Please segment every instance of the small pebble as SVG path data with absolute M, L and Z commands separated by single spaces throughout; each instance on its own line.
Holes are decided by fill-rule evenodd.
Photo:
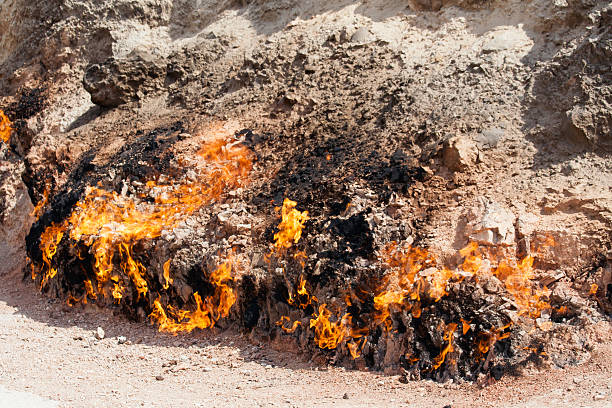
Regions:
M 343 398 L 343 399 L 347 400 L 345 399 L 349 399 L 349 397 L 348 393 L 344 393 Z
M 122 344 L 126 343 L 127 339 L 125 336 L 118 336 L 117 338 L 117 342 L 118 344 Z
M 154 378 L 158 381 L 163 381 L 164 379 L 164 377 L 160 375 L 158 375 Z
M 593 399 L 596 401 L 600 401 L 606 399 L 606 394 L 604 393 L 599 393 L 595 395 L 594 395 Z
M 95 335 L 98 340 L 104 339 L 105 335 L 105 334 L 104 330 L 100 327 L 98 327 Z

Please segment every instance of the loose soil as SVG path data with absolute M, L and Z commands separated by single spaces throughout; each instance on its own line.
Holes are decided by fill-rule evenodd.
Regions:
M 112 315 L 105 310 L 69 308 L 56 300 L 37 294 L 33 287 L 15 279 L 0 288 L 1 385 L 10 390 L 27 391 L 59 402 L 59 407 L 225 407 L 229 406 L 260 407 L 382 406 L 439 407 L 553 407 L 607 407 L 612 400 L 612 379 L 609 374 L 612 363 L 612 342 L 600 344 L 589 362 L 583 365 L 551 370 L 545 366 L 526 368 L 519 377 L 506 376 L 500 381 L 483 388 L 473 384 L 435 383 L 431 381 L 400 382 L 399 377 L 314 364 L 299 355 L 273 351 L 268 345 L 252 343 L 233 331 L 209 331 L 177 336 L 162 334 L 147 324 L 130 322 L 121 315 Z M 105 329 L 105 339 L 94 340 L 97 327 Z M 117 336 L 125 336 L 128 342 L 118 345 Z

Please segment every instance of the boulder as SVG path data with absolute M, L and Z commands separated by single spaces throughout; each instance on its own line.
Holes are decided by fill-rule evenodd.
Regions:
M 483 197 L 478 199 L 478 204 L 471 209 L 467 215 L 468 221 L 466 228 L 466 234 L 469 240 L 486 245 L 514 245 L 515 241 L 515 217 L 513 213 L 496 202 Z
M 108 108 L 113 108 L 129 102 L 139 100 L 142 96 L 153 93 L 163 87 L 167 70 L 163 58 L 151 55 L 143 51 L 136 51 L 121 59 L 110 58 L 103 63 L 88 65 L 82 82 L 85 89 L 91 96 L 91 101 L 97 105 Z
M 25 239 L 34 220 L 32 213 L 34 209 L 29 196 L 27 188 L 22 180 L 22 175 L 25 170 L 23 162 L 15 160 L 4 160 L 0 157 L 0 260 L 0 276 L 22 270 L 25 266 L 26 255 L 25 246 Z
M 464 171 L 474 164 L 475 164 L 478 156 L 478 150 L 476 145 L 472 140 L 465 137 L 458 136 L 449 139 L 446 143 L 443 150 L 443 162 L 445 166 L 454 171 Z

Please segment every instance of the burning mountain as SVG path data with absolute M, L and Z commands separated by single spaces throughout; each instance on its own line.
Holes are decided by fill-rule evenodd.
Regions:
M 6 19 L 27 9 L 31 20 L 48 15 L 40 25 L 15 20 L 22 42 L 8 40 L 0 69 L 0 140 L 0 229 L 14 246 L 0 245 L 0 255 L 27 259 L 25 277 L 38 290 L 75 308 L 109 308 L 178 336 L 199 330 L 239 330 L 254 340 L 306 355 L 316 361 L 442 381 L 452 378 L 488 382 L 531 365 L 564 366 L 585 360 L 599 339 L 593 326 L 607 322 L 611 303 L 612 169 L 609 158 L 610 28 L 612 13 L 604 2 L 572 2 L 561 6 L 542 0 L 518 2 L 351 2 L 341 5 L 315 1 L 291 8 L 285 2 L 199 2 L 183 7 L 143 2 L 79 2 L 41 9 L 20 0 L 7 5 Z M 510 25 L 498 25 L 502 14 Z
M 266 332 L 282 341 L 293 341 L 299 349 L 321 353 L 339 364 L 380 369 L 403 370 L 415 378 L 477 378 L 480 373 L 496 375 L 522 362 L 542 358 L 543 343 L 537 335 L 523 336 L 523 327 L 550 326 L 550 315 L 567 313 L 563 306 L 550 303 L 550 291 L 535 278 L 534 262 L 540 252 L 555 244 L 551 237 L 544 239 L 540 249 L 531 248 L 530 254 L 518 260 L 508 248 L 470 243 L 456 254 L 460 262 L 451 268 L 427 249 L 404 241 L 390 241 L 364 254 L 365 265 L 350 281 L 329 267 L 321 273 L 325 252 L 318 248 L 316 229 L 334 230 L 334 223 L 356 223 L 350 202 L 340 215 L 314 225 L 308 211 L 286 196 L 274 212 L 281 218 L 263 234 L 265 250 L 258 265 L 245 261 L 252 256 L 241 246 L 225 241 L 216 254 L 196 256 L 188 271 L 179 255 L 155 263 L 148 254 L 165 253 L 163 235 L 192 224 L 203 214 L 225 206 L 252 181 L 257 152 L 248 146 L 254 135 L 249 132 L 224 133 L 219 126 L 203 131 L 203 144 L 192 157 L 174 157 L 174 163 L 194 170 L 187 176 L 170 167 L 168 173 L 137 183 L 138 189 L 118 192 L 101 183 L 83 188 L 82 196 L 58 220 L 47 208 L 30 235 L 30 274 L 40 289 L 64 296 L 68 305 L 89 304 L 119 308 L 130 314 L 139 313 L 162 331 L 176 334 L 236 323 L 244 330 Z M 202 263 L 206 257 L 217 259 L 216 265 Z M 223 210 L 216 215 L 217 222 L 227 219 Z M 255 274 L 255 269 L 267 271 L 264 276 Z M 58 195 L 49 201 L 52 209 Z M 342 246 L 342 239 L 333 245 Z M 214 228 L 209 222 L 204 228 Z

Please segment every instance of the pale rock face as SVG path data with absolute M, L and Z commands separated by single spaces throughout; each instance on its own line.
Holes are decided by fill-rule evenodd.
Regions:
M 21 176 L 25 168 L 22 162 L 0 160 L 0 206 L 0 260 L 0 275 L 16 272 L 24 268 L 26 256 L 25 249 L 25 238 L 34 220 L 32 215 L 33 207 L 26 187 L 22 180 Z
M 454 171 L 464 171 L 476 163 L 478 156 L 478 150 L 476 145 L 472 140 L 465 137 L 456 136 L 450 139 L 447 142 L 443 152 L 443 160 L 445 166 Z
M 478 205 L 471 209 L 468 215 L 469 222 L 466 228 L 466 234 L 469 240 L 488 245 L 514 245 L 515 241 L 515 217 L 513 213 L 499 204 L 486 198 L 479 198 Z

